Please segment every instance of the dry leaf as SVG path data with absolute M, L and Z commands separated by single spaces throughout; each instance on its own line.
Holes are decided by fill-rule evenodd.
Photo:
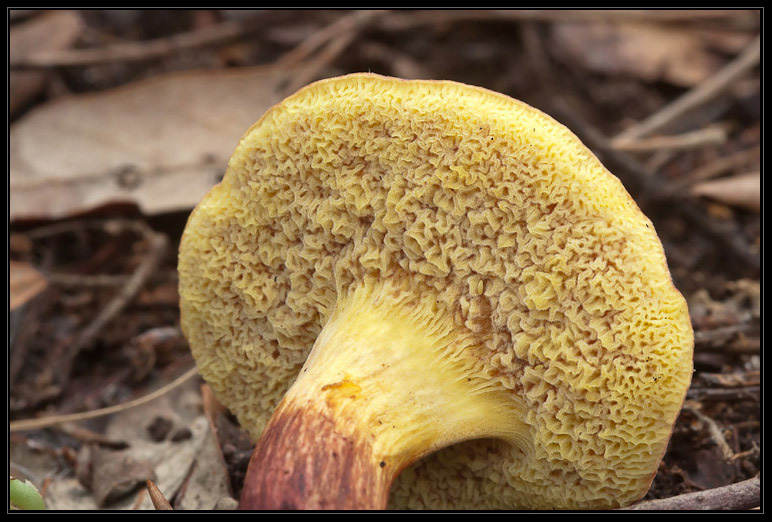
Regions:
M 84 25 L 77 12 L 64 10 L 43 13 L 22 24 L 12 26 L 8 32 L 9 44 L 9 61 L 17 61 L 36 53 L 56 51 L 71 47 L 82 32 Z M 17 70 L 12 70 L 9 77 L 9 109 L 12 114 L 43 90 L 50 75 L 47 71 Z
M 191 71 L 166 75 L 113 90 L 59 100 L 32 112 L 12 126 L 9 139 L 10 187 L 10 218 L 60 218 L 113 202 L 135 203 L 148 214 L 191 208 L 222 177 L 229 156 L 241 136 L 263 113 L 281 98 L 279 88 L 286 75 L 274 69 L 251 68 L 240 70 Z
M 218 439 L 212 423 L 196 455 L 196 460 L 184 485 L 176 496 L 175 508 L 183 510 L 211 510 L 220 498 L 231 496 L 228 470 L 221 451 Z
M 112 457 L 141 461 L 150 461 L 153 465 L 154 481 L 167 498 L 174 498 L 199 457 L 210 432 L 209 423 L 201 408 L 200 383 L 192 380 L 149 403 L 113 414 L 104 430 L 104 436 L 110 439 L 118 438 L 129 441 L 131 445 L 126 449 L 110 453 Z M 47 488 L 46 501 L 50 510 L 87 510 L 100 509 L 97 505 L 97 496 L 82 485 L 77 477 L 57 474 Z M 192 436 L 183 440 L 166 440 L 159 442 L 153 441 L 146 428 L 156 416 L 172 418 L 175 426 L 189 428 Z M 121 509 L 155 510 L 152 501 L 144 487 L 138 493 L 126 496 L 110 503 L 105 509 Z M 19 465 L 32 469 L 34 464 L 26 453 L 18 451 L 11 455 Z M 103 482 L 110 482 L 105 478 Z
M 137 459 L 125 451 L 113 451 L 96 447 L 92 454 L 92 481 L 91 488 L 97 505 L 103 507 L 127 496 L 148 480 L 154 478 L 153 463 L 147 459 Z
M 227 412 L 226 408 L 217 400 L 209 384 L 202 384 L 201 389 L 202 407 L 209 424 L 209 431 L 202 445 L 190 475 L 176 497 L 175 505 L 176 509 L 189 510 L 213 509 L 221 499 L 230 497 L 232 494 L 228 469 L 221 448 L 221 444 L 217 427 L 217 418 Z
M 47 278 L 40 272 L 27 263 L 12 261 L 9 261 L 9 309 L 12 311 L 22 306 L 39 294 L 47 287 L 48 283 Z
M 756 212 L 760 211 L 760 172 L 753 172 L 745 174 L 713 180 L 705 181 L 694 185 L 691 189 L 692 195 L 707 197 L 719 202 L 729 205 L 742 207 Z
M 563 22 L 553 24 L 552 41 L 570 59 L 597 73 L 634 76 L 649 82 L 664 81 L 683 87 L 691 87 L 706 79 L 721 66 L 721 61 L 708 50 L 704 39 L 694 33 L 679 28 L 646 23 L 627 22 L 623 23 L 590 23 Z
M 105 435 L 109 437 L 119 436 L 131 442 L 131 447 L 122 452 L 138 460 L 149 460 L 154 463 L 155 483 L 169 500 L 175 497 L 201 452 L 210 430 L 208 421 L 202 412 L 199 385 L 194 379 L 167 394 L 144 405 L 113 415 L 105 429 Z M 188 439 L 174 441 L 169 438 L 156 443 L 147 428 L 157 416 L 170 419 L 175 427 L 187 427 L 192 434 Z M 148 495 L 141 502 L 137 509 L 155 509 Z

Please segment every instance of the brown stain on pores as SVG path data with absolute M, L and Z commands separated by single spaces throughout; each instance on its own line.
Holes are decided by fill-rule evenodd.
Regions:
M 277 410 L 264 431 L 250 459 L 239 508 L 255 510 L 314 510 L 385 509 L 391 484 L 396 475 L 387 462 L 375 457 L 369 442 L 347 431 L 342 425 L 315 408 L 282 403 Z

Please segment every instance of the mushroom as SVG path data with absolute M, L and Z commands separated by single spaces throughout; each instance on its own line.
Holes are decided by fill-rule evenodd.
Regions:
M 268 111 L 239 141 L 222 182 L 210 190 L 190 216 L 179 249 L 179 283 L 182 326 L 202 375 L 256 441 L 239 507 L 250 509 L 422 509 L 594 509 L 624 506 L 644 496 L 653 480 L 692 376 L 693 334 L 685 300 L 673 285 L 661 244 L 652 226 L 620 183 L 569 130 L 539 111 L 502 94 L 449 81 L 408 81 L 371 74 L 354 74 L 312 83 Z

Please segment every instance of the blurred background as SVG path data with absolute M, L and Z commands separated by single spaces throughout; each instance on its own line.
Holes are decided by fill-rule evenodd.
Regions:
M 695 331 L 695 377 L 667 454 L 647 498 L 665 498 L 754 478 L 760 468 L 760 126 L 760 10 L 488 10 L 430 11 L 268 10 L 10 10 L 9 17 L 9 398 L 11 474 L 28 478 L 42 490 L 49 507 L 61 509 L 153 509 L 143 481 L 151 477 L 177 509 L 211 509 L 220 499 L 238 495 L 251 446 L 248 438 L 189 370 L 194 365 L 179 330 L 176 285 L 176 247 L 188 214 L 206 191 L 221 179 L 229 156 L 242 133 L 271 106 L 313 80 L 355 72 L 371 72 L 399 77 L 454 80 L 502 92 L 540 109 L 570 128 L 624 184 L 654 224 L 664 245 L 675 284 L 688 299 Z M 120 412 L 85 420 L 14 425 L 14 421 L 98 410 L 115 406 Z M 119 406 L 172 382 L 159 399 L 130 408 Z

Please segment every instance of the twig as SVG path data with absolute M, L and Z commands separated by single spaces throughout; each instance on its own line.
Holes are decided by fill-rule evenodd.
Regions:
M 756 456 L 760 455 L 760 449 L 756 442 L 752 440 L 752 448 L 748 450 L 741 452 L 737 452 L 731 457 L 731 461 L 735 461 L 749 457 Z
M 89 221 L 83 221 L 78 220 L 74 221 L 68 221 L 58 222 L 48 225 L 36 228 L 25 233 L 28 239 L 33 240 L 37 240 L 48 237 L 65 233 L 82 234 L 84 228 L 104 228 L 103 223 L 97 220 Z
M 713 489 L 662 499 L 643 501 L 628 507 L 619 509 L 628 510 L 744 510 L 751 509 L 760 505 L 760 480 L 758 476 L 741 482 Z
M 172 506 L 160 490 L 152 480 L 148 479 L 147 478 L 146 483 L 147 489 L 150 496 L 152 502 L 156 510 L 173 510 Z
M 728 444 L 719 427 L 715 421 L 701 412 L 695 407 L 686 405 L 682 408 L 693 415 L 708 428 L 708 432 L 711 438 L 721 451 L 723 456 L 726 461 L 731 461 L 734 453 Z
M 698 345 L 698 351 L 702 353 L 718 353 L 735 355 L 744 354 L 760 354 L 760 339 L 757 337 L 748 337 L 741 333 L 731 342 L 723 342 L 719 343 L 713 342 Z
M 695 197 L 716 201 L 720 204 L 744 209 L 752 212 L 759 213 L 761 209 L 761 173 L 759 169 L 754 171 L 745 172 L 717 180 L 708 181 L 697 184 L 690 189 L 689 193 Z
M 739 260 L 755 270 L 760 270 L 760 257 L 743 239 L 742 234 L 732 222 L 718 222 L 709 216 L 691 200 L 668 199 L 671 195 L 665 190 L 666 184 L 656 173 L 647 171 L 640 163 L 627 153 L 611 148 L 607 138 L 596 128 L 575 112 L 562 98 L 556 97 L 552 102 L 553 112 L 568 124 L 588 145 L 595 152 L 602 157 L 611 169 L 620 174 L 625 174 L 628 182 L 624 185 L 632 185 L 640 192 L 637 198 L 639 205 L 643 206 L 647 198 L 654 197 L 664 202 L 677 203 L 669 206 L 678 213 L 694 227 L 700 230 L 730 252 Z
M 737 429 L 755 429 L 760 427 L 760 421 L 756 420 L 746 420 L 733 424 L 733 427 Z
M 301 68 L 293 76 L 284 89 L 285 93 L 289 94 L 294 92 L 313 80 L 324 67 L 328 65 L 338 56 L 343 52 L 356 37 L 356 33 L 349 32 L 341 35 L 332 40 L 307 67 Z
M 747 165 L 754 160 L 760 160 L 760 146 L 758 145 L 718 159 L 692 172 L 688 177 L 690 183 L 712 178 L 736 168 L 742 167 Z
M 139 490 L 135 499 L 134 503 L 132 507 L 132 510 L 139 510 L 145 498 L 149 493 L 147 488 L 144 488 Z
M 144 259 L 126 282 L 119 293 L 101 310 L 97 316 L 78 336 L 75 340 L 66 350 L 59 363 L 58 370 L 60 375 L 67 376 L 75 359 L 82 349 L 90 345 L 105 325 L 115 317 L 137 293 L 153 272 L 160 262 L 168 243 L 166 236 L 155 232 L 145 225 L 129 222 L 131 227 L 136 229 L 145 236 L 150 243 L 150 250 Z
M 294 48 L 279 58 L 274 64 L 279 68 L 290 68 L 297 65 L 318 50 L 343 33 L 356 32 L 361 25 L 371 20 L 376 16 L 384 14 L 386 11 L 368 10 L 363 10 L 359 11 L 355 11 L 336 20 L 332 23 L 313 33 Z
M 37 53 L 15 60 L 11 60 L 9 64 L 12 69 L 18 69 L 84 66 L 118 62 L 146 60 L 162 57 L 183 50 L 222 44 L 240 37 L 260 30 L 260 25 L 249 19 L 224 22 L 212 26 L 153 40 L 115 44 L 100 48 L 70 49 L 53 52 Z
M 8 373 L 9 385 L 13 385 L 25 363 L 30 340 L 34 338 L 39 329 L 39 319 L 42 312 L 56 297 L 47 292 L 43 292 L 27 303 L 24 310 L 17 310 L 9 312 L 9 344 Z
M 665 183 L 656 173 L 648 171 L 634 158 L 629 153 L 611 148 L 609 139 L 598 129 L 572 108 L 570 104 L 562 97 L 556 97 L 551 101 L 552 111 L 560 121 L 567 125 L 575 133 L 597 154 L 607 161 L 610 168 L 622 171 L 626 181 L 626 185 L 631 192 L 636 191 L 646 194 L 660 194 Z
M 712 373 L 700 372 L 699 379 L 707 382 L 708 384 L 720 387 L 729 388 L 752 386 L 760 386 L 760 371 L 755 370 L 746 372 L 726 374 L 722 373 Z
M 727 352 L 739 354 L 743 353 L 752 354 L 759 354 L 761 349 L 760 344 L 760 338 L 756 337 L 747 337 L 741 334 L 741 335 L 727 346 Z
M 697 86 L 642 121 L 619 134 L 615 139 L 630 139 L 639 138 L 650 135 L 656 131 L 660 130 L 719 95 L 743 75 L 759 63 L 760 55 L 760 36 L 757 36 L 749 46 L 737 57 L 706 81 Z
M 100 446 L 118 450 L 127 448 L 129 444 L 122 440 L 111 439 L 102 434 L 93 431 L 74 424 L 64 424 L 57 427 L 62 431 L 68 435 L 84 443 L 91 443 Z
M 760 159 L 760 146 L 755 146 L 715 160 L 675 180 L 671 181 L 665 189 L 668 194 L 676 194 L 693 184 L 698 182 L 716 177 L 733 169 L 742 167 L 747 165 L 755 159 Z
M 694 332 L 694 337 L 695 343 L 700 344 L 720 341 L 724 341 L 740 333 L 746 333 L 752 331 L 755 326 L 749 322 L 742 322 L 740 323 L 734 324 L 707 329 L 699 329 Z
M 41 418 L 12 421 L 9 424 L 9 430 L 12 432 L 24 431 L 47 428 L 58 425 L 63 423 L 81 421 L 108 415 L 146 404 L 162 396 L 183 384 L 198 373 L 198 367 L 193 367 L 177 378 L 173 381 L 153 392 L 146 395 L 130 401 L 109 407 L 83 412 L 70 414 L 49 416 Z
M 393 31 L 414 29 L 426 25 L 438 25 L 456 22 L 485 21 L 499 22 L 503 21 L 568 22 L 616 22 L 635 21 L 676 22 L 706 20 L 719 20 L 736 19 L 743 26 L 756 29 L 757 23 L 749 24 L 751 18 L 747 12 L 732 10 L 572 10 L 553 9 L 533 10 L 510 9 L 512 10 L 431 10 L 411 11 L 407 13 L 397 12 L 391 13 L 379 22 L 379 28 Z
M 750 386 L 739 388 L 690 388 L 687 392 L 686 399 L 703 402 L 708 401 L 743 401 L 752 400 L 758 402 L 760 397 L 760 386 Z
M 87 275 L 58 273 L 47 273 L 46 275 L 51 282 L 56 284 L 70 286 L 104 287 L 105 286 L 118 286 L 126 283 L 129 277 L 128 275 Z
M 326 66 L 344 51 L 366 25 L 385 12 L 374 10 L 367 10 L 363 11 L 356 11 L 337 20 L 313 34 L 292 50 L 280 58 L 274 65 L 280 70 L 292 68 L 318 50 L 322 49 L 314 60 L 308 60 L 307 66 L 299 68 L 298 70 L 287 83 L 283 90 L 286 94 L 290 94 L 311 81 Z
M 676 135 L 658 136 L 647 138 L 615 138 L 610 141 L 610 146 L 615 149 L 631 152 L 642 152 L 684 150 L 725 143 L 727 136 L 726 130 L 720 126 L 715 125 L 701 129 Z

